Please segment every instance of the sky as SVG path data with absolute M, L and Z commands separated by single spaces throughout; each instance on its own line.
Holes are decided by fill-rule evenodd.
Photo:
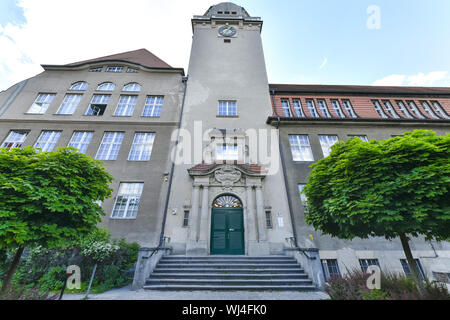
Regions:
M 264 21 L 262 35 L 269 83 L 372 85 L 450 86 L 450 0 L 322 0 L 242 0 L 234 2 L 245 8 L 253 16 L 261 16 Z M 192 36 L 190 20 L 193 15 L 202 15 L 211 5 L 219 3 L 207 0 L 85 0 L 0 0 L 0 92 L 20 81 L 42 72 L 41 64 L 63 64 L 143 48 L 147 49 L 174 67 L 183 67 L 187 72 Z

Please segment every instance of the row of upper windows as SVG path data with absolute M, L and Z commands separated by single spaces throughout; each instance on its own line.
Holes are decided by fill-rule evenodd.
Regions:
M 106 68 L 106 72 L 115 73 L 121 73 L 124 71 L 124 67 L 122 66 L 107 66 Z M 101 72 L 103 71 L 103 67 L 94 67 L 89 69 L 89 72 Z M 138 69 L 128 67 L 126 72 L 129 73 L 138 73 Z
M 407 100 L 406 103 L 400 99 L 395 101 L 401 113 L 398 113 L 393 106 L 390 100 L 382 100 L 380 104 L 380 100 L 372 100 L 372 103 L 377 113 L 384 119 L 399 119 L 403 118 L 412 119 L 427 119 L 427 118 L 414 101 Z M 444 119 L 450 119 L 449 115 L 447 114 L 438 101 L 424 101 L 423 99 L 420 103 L 427 115 L 432 118 L 437 120 Z
M 100 116 L 104 114 L 110 99 L 112 95 L 104 94 L 94 94 L 88 107 L 84 115 L 93 116 Z M 113 116 L 132 116 L 136 106 L 138 95 L 121 95 Z M 142 116 L 145 117 L 160 117 L 164 100 L 164 96 L 147 96 L 146 99 Z M 27 112 L 30 114 L 45 114 L 56 95 L 51 93 L 39 93 L 37 98 Z M 60 115 L 71 115 L 74 113 L 80 102 L 83 94 L 66 94 L 61 104 L 56 113 Z
M 281 104 L 284 117 L 294 117 L 305 118 L 307 117 L 301 101 L 300 99 L 292 99 L 292 107 L 291 104 L 291 100 L 287 98 L 281 98 Z M 309 97 L 306 101 L 306 107 L 311 117 L 318 118 L 333 118 L 328 107 L 328 105 L 325 99 L 316 99 L 318 108 L 316 106 L 314 99 L 309 99 Z M 331 99 L 331 105 L 336 115 L 341 118 L 358 118 L 358 116 L 355 112 L 351 103 L 349 99 L 341 99 L 341 102 L 337 99 Z
M 130 150 L 128 158 L 129 161 L 149 161 L 151 156 L 154 141 L 155 137 L 155 133 L 147 132 L 136 132 Z M 95 159 L 100 160 L 116 160 L 119 153 L 124 136 L 124 132 L 105 132 L 101 143 L 97 151 Z M 63 131 L 43 130 L 34 145 L 35 148 L 39 148 L 44 152 L 48 152 L 53 151 Z M 72 136 L 67 146 L 75 148 L 81 153 L 86 153 L 89 145 L 94 135 L 93 131 L 74 131 Z M 30 131 L 22 130 L 13 130 L 8 135 L 0 147 L 8 149 L 22 147 Z
M 140 84 L 134 82 L 126 84 L 123 88 L 122 91 L 131 92 L 140 92 L 142 87 Z M 69 89 L 69 91 L 86 91 L 88 87 L 88 83 L 83 81 L 81 81 L 74 83 Z M 116 87 L 114 83 L 110 82 L 106 82 L 99 84 L 96 90 L 99 91 L 114 91 Z

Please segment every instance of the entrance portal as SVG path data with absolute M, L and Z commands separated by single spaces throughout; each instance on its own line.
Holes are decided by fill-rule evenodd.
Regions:
M 228 196 L 222 196 L 216 199 L 213 204 L 211 226 L 211 255 L 217 255 L 221 254 L 226 255 L 245 255 L 244 234 L 244 230 L 243 207 L 241 201 L 235 197 L 227 195 Z

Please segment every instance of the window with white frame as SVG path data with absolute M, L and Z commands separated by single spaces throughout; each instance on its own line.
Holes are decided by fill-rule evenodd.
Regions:
M 164 97 L 162 96 L 147 96 L 142 116 L 145 117 L 159 117 L 161 116 L 162 106 L 164 102 Z
M 88 86 L 89 85 L 85 82 L 77 82 L 72 85 L 69 90 L 72 91 L 83 91 L 87 90 Z
M 354 118 L 358 118 L 357 114 L 356 114 L 352 105 L 350 101 L 350 100 L 345 99 L 347 100 L 342 100 L 343 105 L 345 110 L 350 117 Z
M 82 98 L 82 94 L 66 94 L 63 101 L 56 114 L 65 115 L 70 115 L 74 113 L 76 109 Z
M 369 142 L 368 137 L 365 135 L 349 135 L 349 137 L 356 137 L 360 138 L 363 142 Z
M 433 106 L 437 113 L 439 113 L 441 117 L 445 119 L 449 119 L 450 118 L 446 112 L 444 110 L 438 101 L 431 101 L 432 106 Z
M 307 198 L 305 194 L 303 193 L 304 187 L 305 189 L 306 184 L 299 184 L 298 186 L 299 194 L 301 201 L 304 206 L 306 206 L 307 202 Z
M 21 148 L 29 132 L 25 131 L 17 130 L 12 130 L 8 135 L 4 141 L 1 146 L 1 148 L 11 149 L 12 148 Z
M 124 132 L 105 132 L 100 146 L 97 153 L 96 158 L 98 160 L 116 160 L 119 152 L 124 135 Z
M 306 135 L 290 135 L 289 138 L 290 143 L 291 147 L 292 157 L 293 155 L 293 161 L 314 161 L 313 155 L 311 147 L 308 136 Z
M 106 109 L 108 103 L 110 99 L 111 95 L 93 95 L 93 97 L 89 106 L 86 112 L 86 115 L 91 116 L 99 116 L 103 115 Z
M 184 210 L 183 225 L 182 225 L 184 228 L 189 226 L 189 217 L 190 211 L 188 210 Z
M 78 150 L 79 153 L 81 153 L 85 154 L 92 138 L 94 133 L 89 131 L 75 131 L 72 136 L 70 141 L 68 145 L 68 147 L 72 147 Z
M 359 259 L 359 261 L 361 268 L 364 274 L 367 270 L 369 266 L 376 266 L 380 267 L 378 259 Z
M 223 117 L 230 116 L 237 116 L 237 105 L 236 101 L 228 101 L 222 100 L 224 101 L 219 101 L 218 106 L 218 116 L 225 116 Z
M 136 133 L 131 147 L 128 159 L 130 161 L 149 161 L 151 157 L 152 149 L 155 137 L 155 133 Z
M 413 276 L 412 275 L 412 272 L 408 262 L 406 259 L 400 259 L 400 261 L 401 263 L 406 276 L 409 277 Z M 420 276 L 422 280 L 426 280 L 425 274 L 422 267 L 419 259 L 414 259 L 416 264 L 416 266 L 419 271 Z
M 293 99 L 293 104 L 294 110 L 296 114 L 297 118 L 298 117 L 304 118 L 305 116 L 304 112 L 302 108 L 301 101 L 298 99 Z
M 383 103 L 387 111 L 391 116 L 391 117 L 395 119 L 399 119 L 400 118 L 399 116 L 394 109 L 391 103 L 387 100 L 383 100 Z
M 420 119 L 424 119 L 425 118 L 419 110 L 414 101 L 407 101 L 407 103 L 412 112 L 414 113 L 416 117 Z
M 335 277 L 340 277 L 340 272 L 338 264 L 338 261 L 335 259 L 323 259 L 322 261 L 321 259 L 323 270 L 325 275 L 325 279 L 328 280 L 329 280 Z
M 52 152 L 58 140 L 61 135 L 61 131 L 42 131 L 42 132 L 33 148 L 40 148 L 42 152 Z
M 118 219 L 132 219 L 136 218 L 143 189 L 144 183 L 120 183 L 118 192 L 113 209 L 111 217 Z
M 265 212 L 266 220 L 266 228 L 269 229 L 273 229 L 272 214 L 270 210 L 266 210 Z
M 45 114 L 45 113 L 53 100 L 55 96 L 55 94 L 43 93 L 39 93 L 38 96 L 32 105 L 27 112 L 27 113 L 34 114 Z
M 288 99 L 282 99 L 281 102 L 282 110 L 285 117 L 292 117 L 292 114 L 289 101 Z
M 140 92 L 141 90 L 141 85 L 137 83 L 131 83 L 124 86 L 123 91 L 130 92 Z
M 427 113 L 433 118 L 436 119 L 440 119 L 433 111 L 428 103 L 429 102 L 424 101 L 421 101 L 422 106 Z
M 404 115 L 406 117 L 410 119 L 412 119 L 414 118 L 407 109 L 404 103 L 402 103 L 404 102 L 399 100 L 395 102 L 397 103 L 397 105 L 401 111 Z
M 216 160 L 219 161 L 235 161 L 239 160 L 238 146 L 236 145 L 230 145 L 225 144 L 221 145 L 217 145 L 216 148 Z
M 96 67 L 89 69 L 89 72 L 102 72 L 103 68 L 101 67 Z
M 132 116 L 136 105 L 137 100 L 137 96 L 127 95 L 121 95 L 116 109 L 114 113 L 114 116 Z
M 114 84 L 110 82 L 106 82 L 101 84 L 97 87 L 97 91 L 114 91 L 115 89 L 115 84 Z
M 324 157 L 328 157 L 331 152 L 331 147 L 338 142 L 338 136 L 334 135 L 319 135 L 319 139 L 322 149 L 324 156 Z
M 385 119 L 389 118 L 384 111 L 381 106 L 379 102 L 380 101 L 374 100 L 372 100 L 372 102 L 374 106 L 375 109 L 380 116 Z
M 341 118 L 346 118 L 345 114 L 344 113 L 341 108 L 340 104 L 338 100 L 331 100 L 332 106 L 336 114 Z
M 109 66 L 108 68 L 107 66 L 106 72 L 119 73 L 123 72 L 123 67 L 119 66 Z
M 306 100 L 307 105 L 309 112 L 312 117 L 318 118 L 320 117 L 317 111 L 313 100 L 307 99 L 309 100 Z
M 138 69 L 128 67 L 130 68 L 127 69 L 127 73 L 138 73 Z
M 331 118 L 331 115 L 329 111 L 325 100 L 321 99 L 319 99 L 318 102 L 319 108 L 323 116 L 327 118 Z

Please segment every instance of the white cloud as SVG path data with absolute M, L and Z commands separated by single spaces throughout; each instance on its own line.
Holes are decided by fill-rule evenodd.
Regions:
M 210 0 L 187 1 L 183 0 L 129 0 L 125 2 L 117 0 L 80 0 L 76 1 L 62 0 L 21 0 L 20 5 L 24 8 L 27 23 L 22 26 L 6 25 L 0 32 L 0 90 L 4 90 L 15 83 L 32 76 L 42 71 L 40 64 L 64 64 L 97 57 L 143 48 L 147 49 L 174 67 L 187 68 L 192 36 L 191 20 L 192 15 L 201 15 L 212 5 Z
M 322 63 L 319 68 L 320 70 L 324 68 L 326 65 L 328 61 L 328 57 L 325 57 Z
M 425 74 L 421 72 L 415 75 L 409 75 L 411 76 L 396 74 L 390 75 L 374 82 L 373 85 L 378 86 L 431 86 L 436 85 L 436 83 L 447 79 L 448 71 L 436 71 Z

